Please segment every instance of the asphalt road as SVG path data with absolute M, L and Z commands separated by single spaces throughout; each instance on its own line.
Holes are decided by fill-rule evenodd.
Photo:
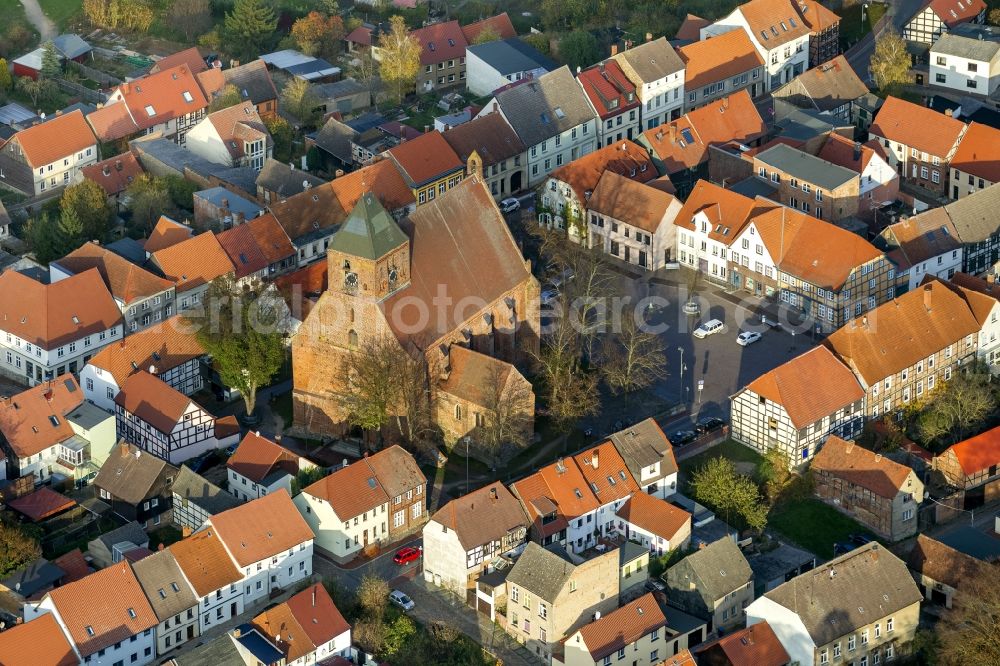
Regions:
M 845 54 L 849 63 L 861 79 L 867 83 L 871 84 L 869 70 L 871 59 L 874 53 L 875 43 L 875 35 L 869 33 L 854 47 Z M 890 22 L 897 32 L 901 34 L 903 28 L 917 13 L 926 4 L 926 0 L 893 0 L 889 3 L 889 11 L 892 17 Z

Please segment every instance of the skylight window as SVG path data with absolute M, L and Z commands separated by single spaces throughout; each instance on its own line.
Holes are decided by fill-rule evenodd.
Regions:
M 60 422 L 59 421 L 58 417 L 54 415 L 50 415 L 49 418 L 51 425 L 55 427 L 58 427 Z
M 80 322 L 79 318 L 75 315 L 73 315 L 72 318 L 72 320 L 74 324 L 78 325 L 81 323 Z
M 182 95 L 185 101 L 186 102 L 190 103 L 194 101 L 193 97 L 189 91 L 183 91 Z
M 562 119 L 566 117 L 564 112 L 561 107 L 555 107 L 554 112 L 557 118 Z
M 176 582 L 173 582 L 169 585 L 171 585 L 171 589 L 175 592 L 179 592 L 179 588 Z
M 790 26 L 791 24 L 792 28 L 796 28 L 798 27 L 796 22 L 794 18 L 790 18 L 788 19 Z
M 689 127 L 681 130 L 681 134 L 684 139 L 689 143 L 693 143 L 694 141 L 692 133 Z
M 607 479 L 608 481 L 611 486 L 615 486 L 616 485 L 616 481 L 613 476 L 609 475 L 608 474 Z
M 770 38 L 769 37 L 765 30 L 761 30 L 760 33 L 762 38 L 766 41 Z
M 158 588 L 158 594 L 160 595 L 161 599 L 166 599 L 166 594 L 164 590 L 165 589 L 160 588 L 159 590 Z
M 770 31 L 771 29 L 771 33 L 776 37 L 780 35 L 779 34 L 776 27 L 775 26 L 771 26 Z
M 448 38 L 448 42 L 450 46 L 455 46 L 455 43 L 454 39 L 450 38 Z
M 137 615 L 134 609 L 130 607 L 127 610 L 128 613 L 130 618 L 135 619 L 137 618 Z
M 583 499 L 583 495 L 579 488 L 575 488 L 574 491 L 575 494 L 578 499 Z
M 145 106 L 145 111 L 149 117 L 152 117 L 156 115 L 155 109 L 152 105 L 149 105 Z
M 429 42 L 428 45 L 429 50 L 433 52 L 436 50 L 436 46 L 434 42 Z
M 95 636 L 95 632 L 92 626 L 88 625 L 85 628 L 87 634 L 92 637 Z
M 781 24 L 782 31 L 787 31 L 788 29 L 786 24 L 783 21 L 779 23 Z

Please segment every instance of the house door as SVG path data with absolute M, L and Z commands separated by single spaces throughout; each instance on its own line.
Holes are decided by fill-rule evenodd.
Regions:
M 363 544 L 366 548 L 369 542 L 368 530 L 366 528 L 363 533 Z
M 510 193 L 516 193 L 522 189 L 522 172 L 519 168 L 511 175 L 510 182 Z
M 195 636 L 194 635 L 194 625 L 189 625 L 187 628 L 187 640 L 193 640 Z
M 924 78 L 923 74 L 917 72 L 916 77 L 916 85 L 921 86 L 924 84 Z
M 230 616 L 235 618 L 238 614 L 237 609 L 237 604 L 238 603 L 235 602 L 231 603 L 230 612 Z

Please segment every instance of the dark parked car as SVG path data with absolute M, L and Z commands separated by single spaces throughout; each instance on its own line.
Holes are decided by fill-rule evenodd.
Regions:
M 858 533 L 854 533 L 849 536 L 850 541 L 854 544 L 861 546 L 872 542 L 874 538 L 864 534 Z
M 847 542 L 838 542 L 834 544 L 834 555 L 838 556 L 849 552 L 856 548 L 855 544 Z
M 699 434 L 707 434 L 721 429 L 725 426 L 725 422 L 721 419 L 716 417 L 710 417 L 699 420 L 696 424 L 696 432 Z
M 697 439 L 697 435 L 694 431 L 688 430 L 679 430 L 672 434 L 669 439 L 672 445 L 677 447 L 686 445 Z

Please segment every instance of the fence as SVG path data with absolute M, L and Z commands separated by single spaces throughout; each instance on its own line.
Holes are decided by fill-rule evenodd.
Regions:
M 67 62 L 70 68 L 79 72 L 84 76 L 99 83 L 104 88 L 110 88 L 118 85 L 123 82 L 119 79 L 105 72 L 71 60 Z
M 78 97 L 83 101 L 95 104 L 103 104 L 107 99 L 107 95 L 99 91 L 91 89 L 79 84 L 63 79 L 55 79 L 57 86 L 62 90 Z

